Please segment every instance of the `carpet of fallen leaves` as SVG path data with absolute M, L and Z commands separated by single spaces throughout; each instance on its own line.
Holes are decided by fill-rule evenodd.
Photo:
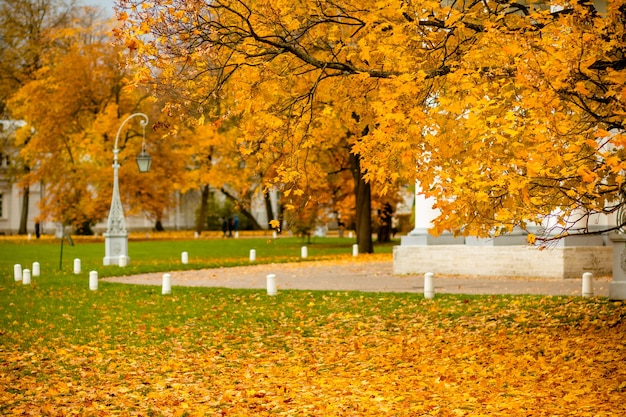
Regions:
M 19 317 L 15 305 L 0 307 L 0 314 L 10 317 L 8 326 L 0 332 L 0 415 L 100 416 L 117 415 L 158 416 L 516 416 L 626 416 L 626 304 L 599 299 L 535 297 L 469 297 L 448 295 L 425 301 L 420 295 L 367 294 L 288 291 L 271 298 L 258 291 L 198 290 L 189 294 L 164 297 L 154 293 L 136 298 L 133 312 L 126 316 L 123 296 L 118 306 L 106 304 L 100 296 L 87 294 L 84 305 L 45 308 L 45 312 Z M 46 322 L 51 315 L 60 315 L 53 326 Z

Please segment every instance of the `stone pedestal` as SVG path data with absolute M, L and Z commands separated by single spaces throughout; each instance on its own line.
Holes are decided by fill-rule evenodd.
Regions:
M 128 249 L 128 233 L 104 233 L 105 241 L 105 256 L 102 264 L 106 266 L 111 265 L 119 265 L 121 256 L 125 256 L 125 265 L 129 264 Z
M 402 245 L 394 247 L 393 258 L 393 274 L 422 274 L 428 272 L 438 274 L 494 276 L 537 277 L 565 279 L 579 279 L 584 272 L 590 272 L 597 276 L 608 276 L 611 272 L 612 248 L 603 246 L 587 247 L 578 246 L 570 247 L 554 247 L 543 250 L 529 245 L 482 246 L 468 245 Z
M 434 236 L 428 233 L 427 229 L 423 228 L 424 229 L 415 229 L 405 236 L 401 236 L 401 245 L 415 245 L 419 246 L 426 245 L 461 245 L 465 243 L 465 237 L 455 237 L 450 233 L 444 233 L 439 236 Z
M 471 246 L 522 246 L 527 245 L 527 232 L 520 230 L 514 230 L 516 231 L 499 236 L 491 238 L 480 238 L 469 236 L 465 238 L 465 244 Z
M 626 234 L 616 233 L 608 235 L 613 245 L 612 281 L 609 285 L 609 299 L 614 300 L 626 300 Z

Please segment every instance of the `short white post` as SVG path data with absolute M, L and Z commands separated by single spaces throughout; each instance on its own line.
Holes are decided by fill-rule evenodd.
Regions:
M 250 251 L 249 258 L 250 262 L 254 262 L 256 259 L 256 250 L 254 249 L 250 249 Z
M 98 272 L 96 271 L 90 271 L 89 276 L 89 286 L 90 290 L 95 291 L 98 289 Z
M 303 259 L 308 257 L 308 250 L 306 246 L 302 246 L 301 251 L 301 258 L 303 258 Z
M 124 255 L 120 255 L 119 260 L 119 264 L 117 264 L 121 267 L 126 267 L 128 263 L 128 258 Z
M 235 231 L 235 235 L 234 236 L 236 239 L 239 238 L 239 231 Z
M 23 277 L 22 269 L 21 264 L 15 264 L 14 267 L 14 277 L 15 281 L 21 281 Z
M 274 229 L 272 236 L 275 240 L 277 237 L 277 233 Z
M 188 252 L 182 252 L 181 256 L 181 260 L 182 264 L 188 264 Z
M 349 231 L 348 236 L 348 238 L 352 239 L 353 237 L 353 232 L 351 231 Z
M 589 272 L 585 272 L 587 273 L 583 273 L 582 280 L 582 296 L 585 297 L 591 297 L 594 295 L 593 286 L 593 274 Z
M 33 262 L 32 269 L 32 275 L 33 277 L 37 277 L 40 276 L 40 266 L 39 262 Z
M 426 299 L 430 299 L 434 298 L 435 294 L 434 289 L 434 284 L 433 280 L 434 274 L 429 272 L 425 273 L 424 280 L 424 296 Z
M 74 258 L 74 263 L 73 270 L 74 274 L 80 274 L 81 272 L 81 260 L 77 258 L 75 260 Z
M 26 236 L 28 236 L 28 240 L 31 240 L 32 236 L 31 233 L 27 233 L 29 234 Z
M 267 294 L 271 296 L 273 296 L 277 294 L 276 275 L 274 274 L 269 274 L 266 276 L 267 286 Z
M 23 279 L 22 281 L 23 285 L 27 285 L 31 283 L 31 271 L 28 269 L 24 269 L 23 272 Z
M 359 252 L 358 248 L 358 244 L 353 244 L 352 247 L 352 256 L 357 257 Z
M 164 273 L 162 277 L 162 295 L 166 295 L 171 294 L 171 274 L 167 273 Z
M 199 235 L 197 231 L 195 232 L 194 233 L 194 239 L 198 239 Z

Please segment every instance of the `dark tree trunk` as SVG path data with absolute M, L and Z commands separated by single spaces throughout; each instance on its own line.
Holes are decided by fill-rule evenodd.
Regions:
M 381 211 L 379 211 L 379 218 L 378 239 L 378 243 L 387 243 L 391 241 L 392 227 L 392 218 L 393 212 L 390 204 L 386 203 Z
M 201 193 L 201 201 L 199 210 L 197 215 L 196 222 L 196 232 L 200 235 L 202 231 L 205 227 L 207 220 L 209 203 L 210 187 L 207 183 L 207 185 L 202 186 Z
M 371 202 L 371 189 L 370 184 L 365 182 L 362 175 L 360 167 L 360 157 L 352 153 L 350 155 L 351 170 L 354 181 L 354 190 L 356 202 L 356 236 L 359 253 L 373 253 L 372 229 Z
M 29 208 L 29 193 L 30 191 L 28 185 L 24 189 L 22 200 L 22 206 L 21 211 L 20 224 L 18 232 L 19 235 L 27 235 L 27 227 Z
M 274 219 L 274 215 L 271 202 L 271 198 L 268 190 L 264 192 L 264 197 L 266 212 L 268 223 L 267 225 L 269 229 L 269 222 Z
M 251 213 L 242 206 L 236 198 L 223 188 L 219 190 L 230 200 L 238 204 L 238 211 L 249 220 L 254 230 L 260 230 L 264 229 L 261 226 Z

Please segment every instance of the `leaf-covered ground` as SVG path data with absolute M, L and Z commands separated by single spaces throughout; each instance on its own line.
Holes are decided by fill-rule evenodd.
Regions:
M 7 284 L 0 293 L 0 415 L 22 415 L 261 416 L 282 415 L 305 416 L 626 416 L 626 304 L 598 298 L 440 295 L 429 301 L 417 294 L 393 294 L 285 291 L 272 298 L 260 291 L 177 288 L 173 296 L 161 296 L 158 289 L 107 284 L 97 292 L 49 287 L 24 288 Z

